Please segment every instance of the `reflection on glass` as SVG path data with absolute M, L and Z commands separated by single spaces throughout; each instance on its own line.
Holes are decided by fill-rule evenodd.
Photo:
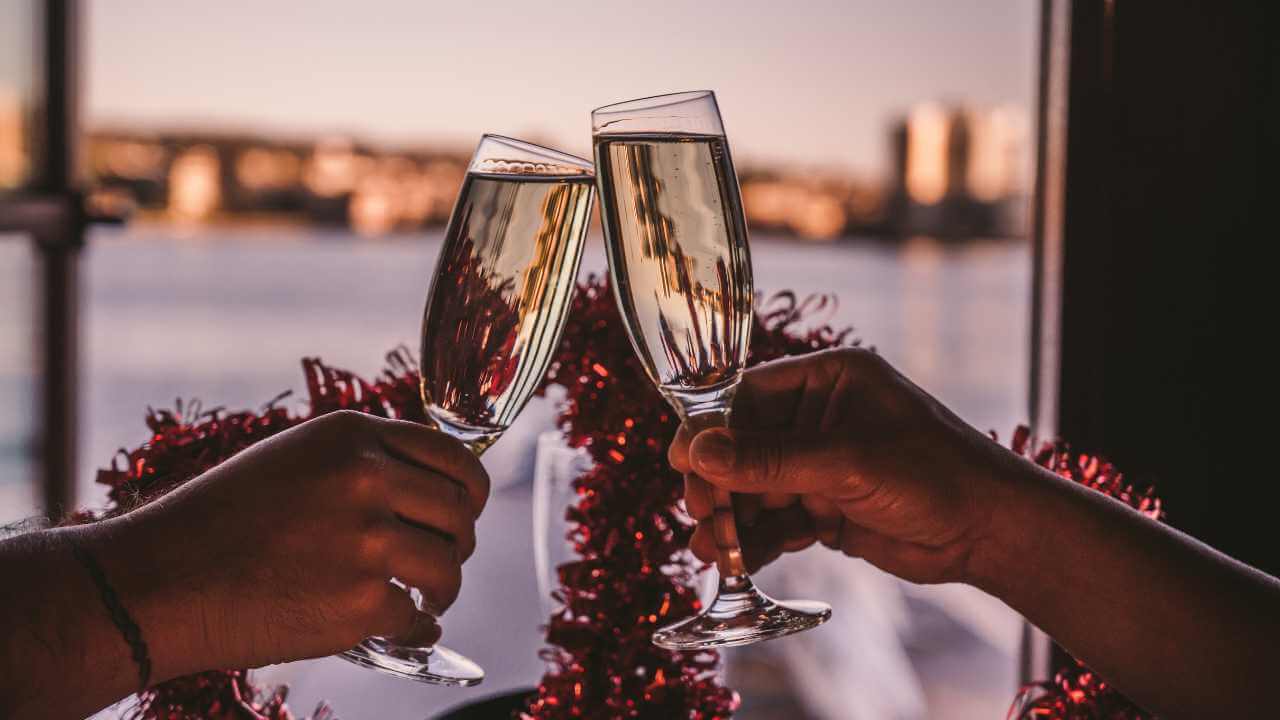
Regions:
M 442 250 L 438 270 L 424 316 L 422 335 L 422 391 L 429 415 L 446 430 L 482 449 L 492 443 L 513 421 L 541 381 L 558 340 L 568 310 L 590 214 L 594 179 L 588 174 L 545 176 L 530 174 L 492 174 L 469 172 Z
M 734 173 L 722 137 L 692 136 L 637 136 L 603 137 L 598 144 L 603 191 L 617 203 L 610 215 L 618 291 L 631 327 L 647 329 L 638 336 L 637 348 L 654 381 L 668 394 L 733 382 L 745 366 L 752 316 L 752 283 L 750 259 Z

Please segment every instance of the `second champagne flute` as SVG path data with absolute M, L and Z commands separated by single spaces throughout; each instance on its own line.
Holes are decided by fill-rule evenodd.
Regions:
M 426 303 L 421 334 L 421 390 L 427 416 L 439 430 L 459 440 L 478 455 L 494 443 L 516 418 L 544 377 L 560 338 L 571 302 L 591 212 L 594 184 L 590 161 L 510 138 L 485 134 L 478 145 L 451 216 Z M 480 683 L 485 673 L 475 662 L 442 647 L 407 647 L 385 637 L 370 637 L 341 657 L 387 673 L 435 684 L 466 686 Z M 419 592 L 409 589 L 415 603 L 422 609 Z
M 598 108 L 592 114 L 596 167 L 612 284 L 633 345 L 649 375 L 685 423 L 695 431 L 727 425 L 732 401 L 746 362 L 753 316 L 752 268 L 739 189 L 715 97 L 709 90 L 644 98 Z M 720 579 L 716 598 L 702 614 L 655 631 L 653 643 L 677 651 L 748 644 L 814 628 L 830 618 L 830 606 L 814 601 L 775 602 L 756 588 L 747 573 L 738 540 L 730 492 L 711 487 Z

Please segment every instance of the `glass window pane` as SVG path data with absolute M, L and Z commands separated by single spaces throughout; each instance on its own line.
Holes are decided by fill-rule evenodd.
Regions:
M 642 14 L 617 10 L 601 35 L 598 3 L 565 0 L 557 30 L 576 39 L 571 52 L 536 40 L 546 12 L 527 4 L 506 2 L 503 11 L 409 3 L 299 16 L 294 7 L 240 0 L 205 7 L 157 0 L 87 0 L 86 143 L 95 209 L 131 219 L 121 227 L 95 229 L 84 258 L 82 502 L 101 503 L 92 470 L 145 439 L 144 408 L 194 396 L 209 406 L 253 407 L 286 388 L 302 389 L 297 359 L 308 354 L 369 374 L 396 343 L 415 345 L 422 302 L 470 147 L 483 131 L 508 132 L 583 155 L 590 152 L 589 108 L 667 90 L 716 89 L 742 187 L 760 292 L 834 293 L 841 302 L 828 322 L 845 325 L 977 428 L 1007 434 L 1025 417 L 1031 260 L 1023 209 L 1030 186 L 1036 4 L 1024 0 L 790 4 L 745 2 L 727 14 L 718 6 L 659 1 Z M 793 640 L 729 653 L 730 682 L 748 699 L 740 718 L 803 718 L 885 717 L 1001 717 L 1014 693 L 1019 617 L 981 593 L 910 586 L 829 553 L 813 551 L 774 565 L 761 583 L 777 596 L 810 596 L 837 605 L 832 627 Z M 449 613 L 447 635 L 491 672 L 485 686 L 493 692 L 528 683 L 539 671 L 540 617 L 529 539 L 532 460 L 537 433 L 553 427 L 551 410 L 540 400 L 485 458 L 497 483 L 514 488 L 494 496 L 482 520 L 480 549 L 469 563 L 463 599 Z M 456 701 L 403 684 L 369 702 L 365 684 L 337 663 L 302 663 L 273 668 L 271 678 L 291 683 L 299 708 L 325 697 L 354 714 L 430 713 Z M 598 230 L 582 266 L 597 273 L 606 267 Z M 825 685 L 811 688 L 796 668 L 823 664 Z M 825 593 L 816 578 L 834 578 L 837 587 Z M 705 27 L 725 30 L 708 42 Z M 459 75 L 457 58 L 474 58 Z
M 29 237 L 0 233 L 0 526 L 34 515 L 37 505 L 34 457 L 37 409 L 35 400 L 36 378 L 34 343 L 36 258 Z
M 21 0 L 0 2 L 0 190 L 20 187 L 30 181 L 37 137 L 35 126 L 40 101 L 39 64 L 37 40 L 38 3 Z

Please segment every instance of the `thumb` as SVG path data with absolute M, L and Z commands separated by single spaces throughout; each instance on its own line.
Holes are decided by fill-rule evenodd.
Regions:
M 714 427 L 695 436 L 690 446 L 691 467 L 698 475 L 724 489 L 747 493 L 777 492 L 802 494 L 825 490 L 847 467 L 847 454 L 842 445 L 818 434 L 796 434 L 781 432 L 759 432 Z

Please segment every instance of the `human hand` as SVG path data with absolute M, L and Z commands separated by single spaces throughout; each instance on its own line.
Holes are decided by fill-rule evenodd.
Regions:
M 439 615 L 458 597 L 462 565 L 475 548 L 474 524 L 487 499 L 490 479 L 474 455 L 450 437 L 419 424 L 344 411 L 324 415 L 255 445 L 158 500 L 122 516 L 91 526 L 92 548 L 124 603 L 135 616 L 151 649 L 157 678 L 219 667 L 249 667 L 339 652 L 370 635 L 394 636 L 410 644 L 427 645 L 438 639 L 439 629 L 430 615 L 416 611 L 407 593 L 388 582 L 393 577 L 421 590 L 428 612 Z
M 859 349 L 838 349 L 773 362 L 746 371 L 737 394 L 729 429 L 708 429 L 694 436 L 683 426 L 669 450 L 671 466 L 686 474 L 686 506 L 699 525 L 690 543 L 694 554 L 708 562 L 717 557 L 710 519 L 713 512 L 708 482 L 734 492 L 740 539 L 749 570 L 818 541 L 914 582 L 962 581 L 970 576 L 970 561 L 989 533 L 992 510 L 1004 491 L 997 470 L 1018 458 L 969 426 L 874 353 Z

